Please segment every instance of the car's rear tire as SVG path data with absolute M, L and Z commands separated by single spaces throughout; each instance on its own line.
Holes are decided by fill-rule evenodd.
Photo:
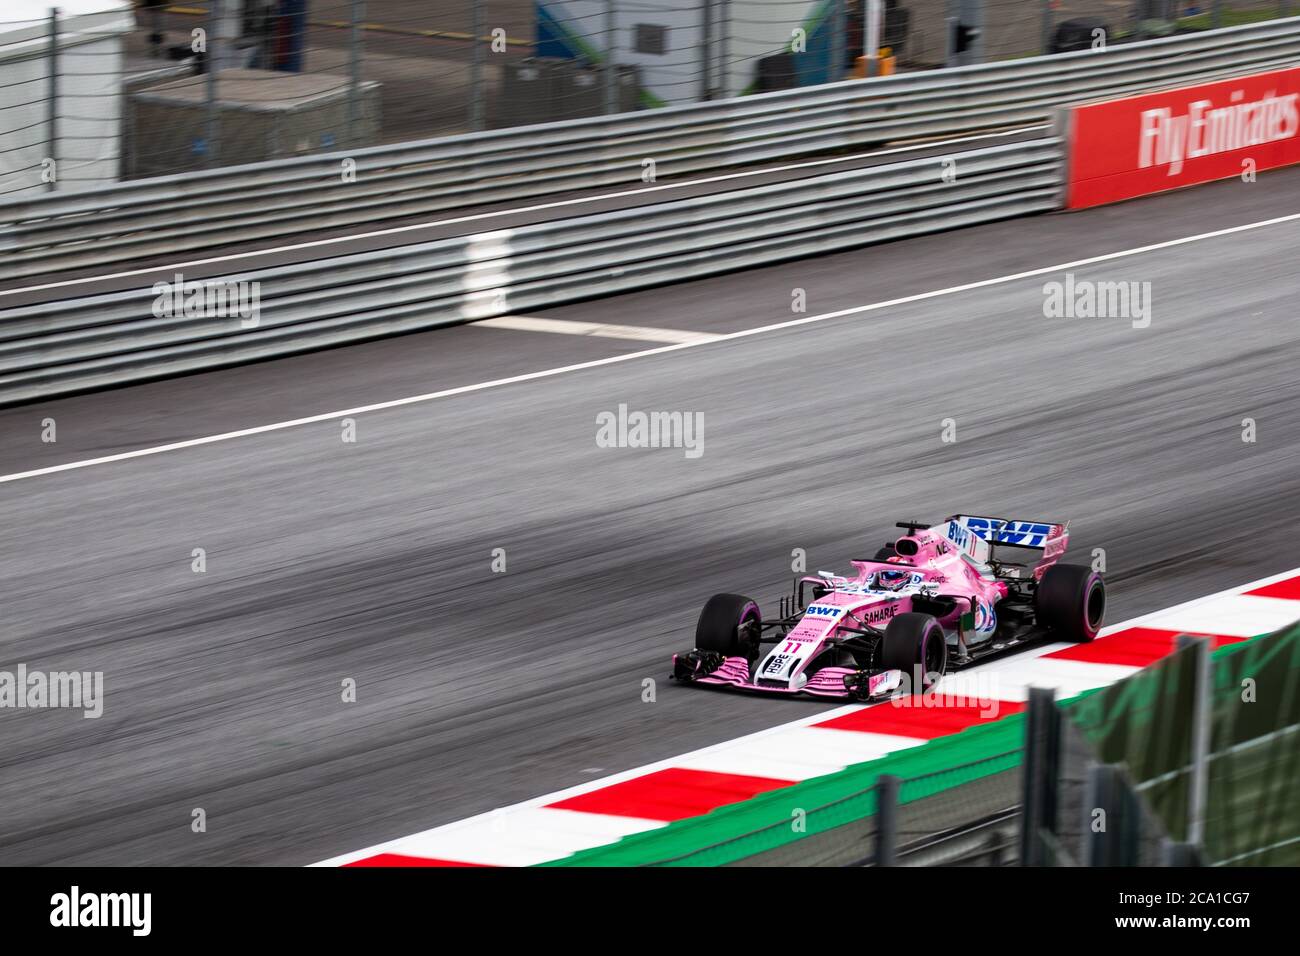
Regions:
M 910 612 L 896 615 L 888 622 L 882 639 L 879 662 L 881 669 L 902 671 L 907 682 L 904 686 L 910 687 L 915 694 L 932 686 L 946 672 L 947 646 L 943 630 L 937 619 L 929 614 Z
M 1101 574 L 1086 566 L 1067 564 L 1055 564 L 1048 568 L 1038 583 L 1035 598 L 1038 622 L 1045 626 L 1059 639 L 1074 642 L 1088 642 L 1095 638 L 1103 623 L 1106 603 L 1105 584 Z
M 741 594 L 715 594 L 706 602 L 697 624 L 695 644 L 697 649 L 716 652 L 728 657 L 742 656 L 752 660 L 758 653 L 758 638 L 761 627 L 761 616 L 757 602 Z M 751 622 L 750 636 L 743 639 L 740 633 L 741 626 Z
M 874 557 L 874 561 L 885 561 L 898 555 L 894 544 L 887 544 L 878 550 Z

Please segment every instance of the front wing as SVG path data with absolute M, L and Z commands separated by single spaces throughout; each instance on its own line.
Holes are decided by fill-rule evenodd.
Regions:
M 898 689 L 902 682 L 902 672 L 895 670 L 872 672 L 837 666 L 822 667 L 800 687 L 790 687 L 780 682 L 751 679 L 751 668 L 747 659 L 739 656 L 727 657 L 709 652 L 694 651 L 673 656 L 674 671 L 672 676 L 679 682 L 728 687 L 752 692 L 780 694 L 788 696 L 803 694 L 824 698 L 865 700 L 884 697 Z

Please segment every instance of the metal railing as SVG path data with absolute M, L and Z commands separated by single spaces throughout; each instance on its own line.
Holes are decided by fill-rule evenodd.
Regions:
M 100 189 L 0 202 L 0 280 L 139 259 L 571 191 L 641 183 L 651 160 L 658 178 L 915 138 L 939 137 L 1046 121 L 1055 105 L 1285 65 L 1300 61 L 1300 17 L 1084 52 L 814 87 L 602 118 L 577 120 L 123 183 Z
M 1018 863 L 1020 814 L 1022 808 L 1014 806 L 989 815 L 978 820 L 921 837 L 901 847 L 898 852 L 898 864 L 906 866 L 1001 866 Z
M 565 302 L 1058 208 L 1063 172 L 1061 140 L 1044 138 L 622 210 L 236 274 L 223 281 L 258 283 L 258 314 L 254 326 L 239 318 L 185 317 L 159 308 L 159 289 L 149 287 L 0 310 L 0 402 L 11 402 L 289 354 L 327 346 L 551 306 Z

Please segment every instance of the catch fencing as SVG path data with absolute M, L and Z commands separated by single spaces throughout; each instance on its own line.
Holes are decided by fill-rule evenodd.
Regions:
M 0 201 L 0 282 L 167 256 L 174 262 L 186 252 L 237 243 L 248 249 L 278 239 L 452 210 L 463 211 L 554 194 L 643 186 L 648 178 L 671 181 L 695 173 L 867 148 L 884 143 L 924 138 L 950 138 L 979 131 L 1047 125 L 1056 106 L 1300 63 L 1300 17 L 1246 26 L 1054 56 L 832 84 L 628 114 L 493 131 L 120 183 L 97 189 L 53 193 Z

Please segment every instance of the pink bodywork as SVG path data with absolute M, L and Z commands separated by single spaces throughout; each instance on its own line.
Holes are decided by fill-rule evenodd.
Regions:
M 709 685 L 728 685 L 747 690 L 841 698 L 851 697 L 842 680 L 855 669 L 835 666 L 822 667 L 802 684 L 798 675 L 822 652 L 826 641 L 843 626 L 852 628 L 871 627 L 883 631 L 891 617 L 912 610 L 914 596 L 923 595 L 955 599 L 956 609 L 939 619 L 951 646 L 960 643 L 973 644 L 988 638 L 996 626 L 996 606 L 1010 590 L 1004 581 L 995 580 L 979 556 L 987 555 L 987 543 L 960 525 L 952 523 L 914 532 L 898 542 L 916 542 L 917 554 L 883 561 L 853 560 L 856 576 L 810 575 L 802 580 L 828 589 L 827 593 L 809 604 L 798 623 L 755 665 L 753 677 L 745 657 L 727 657 L 721 667 L 694 682 Z M 1069 534 L 1062 525 L 1051 525 L 1039 564 L 1027 573 L 1036 579 L 1065 552 Z M 878 571 L 910 571 L 910 578 L 900 590 L 883 590 L 873 586 Z M 883 693 L 897 687 L 901 672 L 886 671 L 869 678 L 870 694 Z M 780 680 L 769 685 L 762 682 L 772 658 L 784 654 L 788 669 L 778 672 Z M 961 618 L 973 613 L 975 629 L 963 628 Z

